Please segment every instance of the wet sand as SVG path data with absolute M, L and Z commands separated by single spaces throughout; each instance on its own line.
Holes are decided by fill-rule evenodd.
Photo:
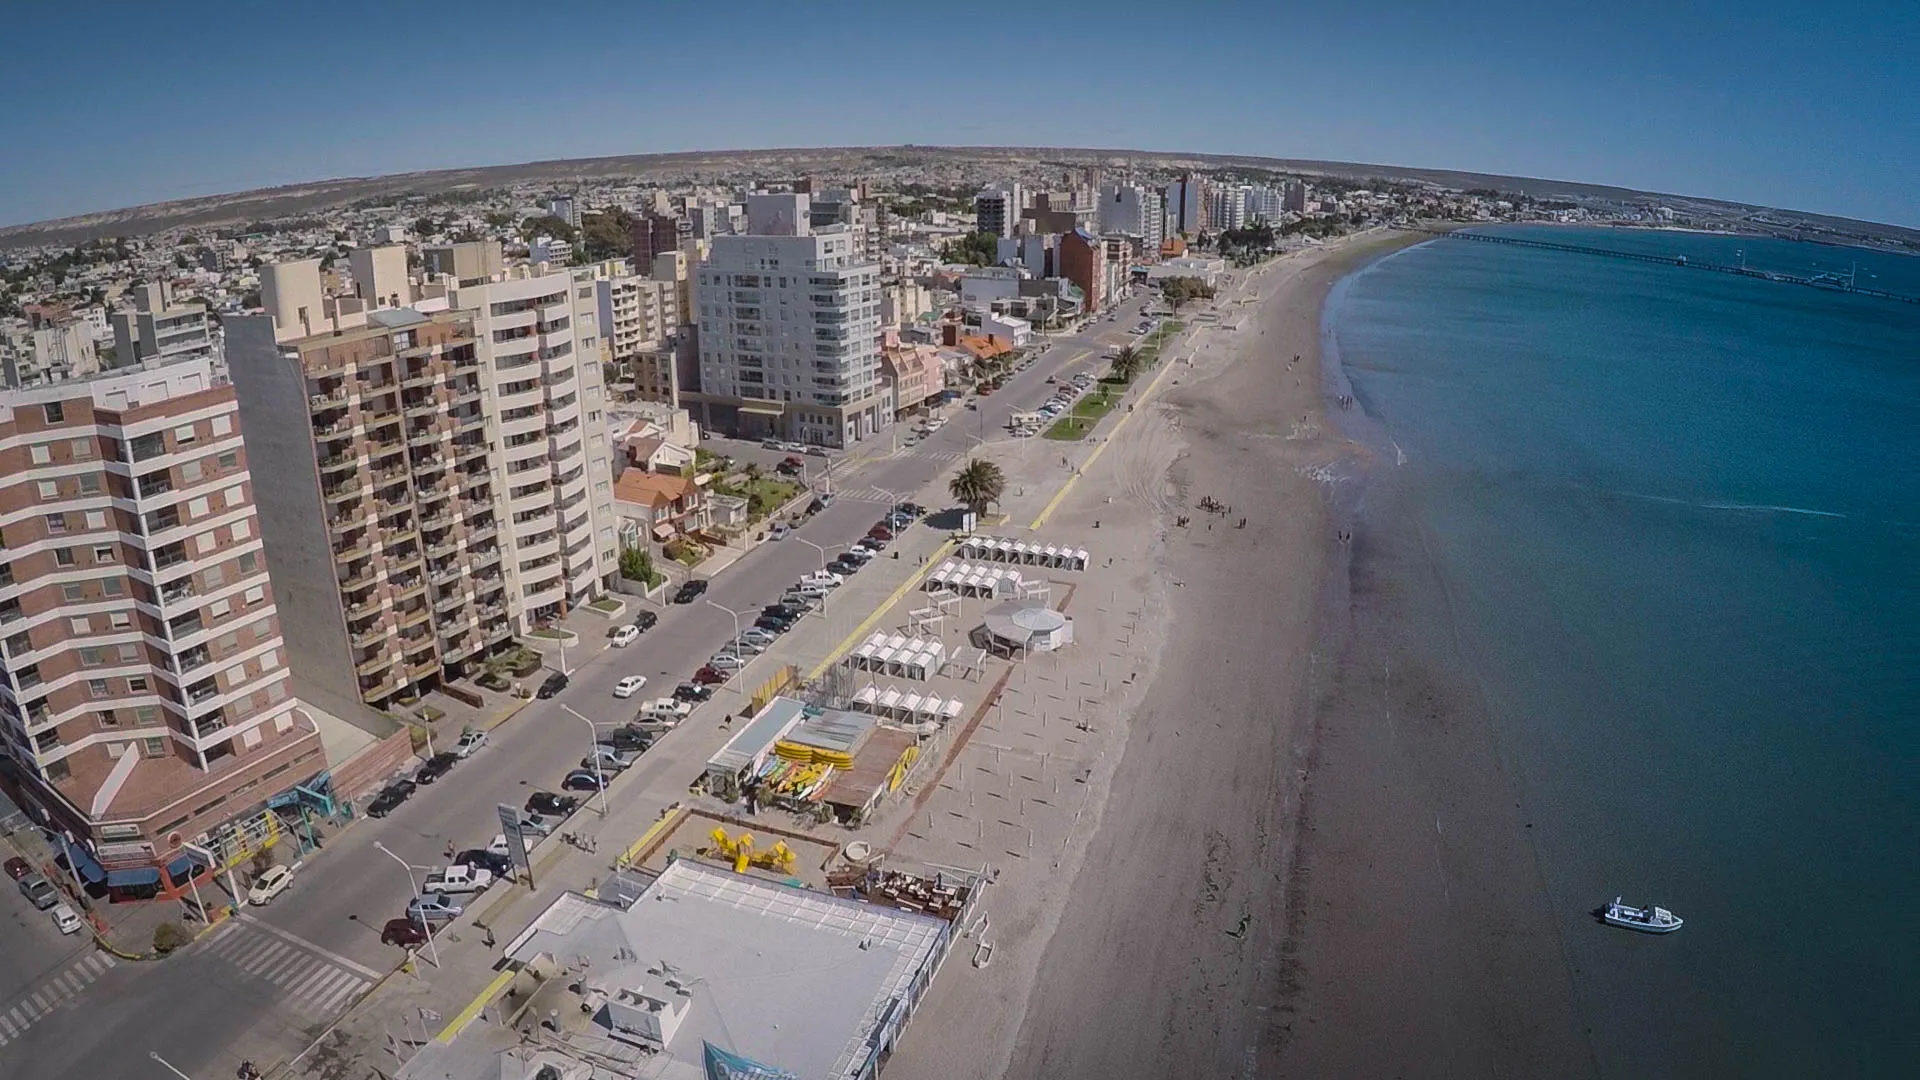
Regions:
M 1241 329 L 1205 332 L 1192 371 L 1178 371 L 1117 445 L 1155 428 L 1173 432 L 1181 451 L 1159 482 L 1134 476 L 1166 513 L 1157 572 L 1166 583 L 1166 642 L 1130 727 L 1099 821 L 1041 957 L 1006 1075 L 1024 1077 L 1590 1075 L 1593 1061 L 1574 1019 L 1571 991 L 1518 810 L 1474 686 L 1443 658 L 1415 658 L 1404 620 L 1432 617 L 1400 603 L 1394 575 L 1421 572 L 1420 537 L 1395 531 L 1390 482 L 1360 517 L 1350 520 L 1357 476 L 1380 470 L 1365 449 L 1327 424 L 1318 359 L 1321 309 L 1330 286 L 1352 268 L 1411 239 L 1380 234 L 1269 265 L 1256 287 L 1263 301 L 1222 312 Z M 1233 507 L 1220 517 L 1195 508 L 1205 494 Z M 1172 513 L 1191 515 L 1189 527 L 1173 528 Z

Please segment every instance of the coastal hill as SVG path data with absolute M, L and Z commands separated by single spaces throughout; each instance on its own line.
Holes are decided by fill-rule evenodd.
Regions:
M 1464 190 L 1485 189 L 1583 205 L 1666 206 L 1683 215 L 1746 231 L 1801 235 L 1808 239 L 1920 248 L 1920 230 L 1739 203 L 1568 181 L 1386 165 L 1235 155 L 1050 147 L 946 147 L 902 146 L 701 151 L 571 159 L 333 179 L 177 200 L 0 228 L 0 248 L 80 242 L 106 236 L 143 236 L 185 226 L 215 226 L 308 213 L 351 204 L 413 196 L 430 196 L 530 183 L 629 180 L 642 184 L 721 183 L 789 174 L 927 181 L 938 175 L 950 183 L 985 182 L 1017 166 L 1056 165 L 1065 168 L 1212 170 L 1240 168 L 1353 181 L 1383 180 Z

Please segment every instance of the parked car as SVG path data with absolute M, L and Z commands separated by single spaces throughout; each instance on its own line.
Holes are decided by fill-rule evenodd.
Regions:
M 705 701 L 712 697 L 713 693 L 712 687 L 696 682 L 686 682 L 676 688 L 672 695 L 674 699 L 684 702 L 696 703 Z
M 487 744 L 488 738 L 486 731 L 476 730 L 468 730 L 463 732 L 454 747 L 453 753 L 463 759 L 468 757 Z
M 76 911 L 66 902 L 57 903 L 51 910 L 50 915 L 54 925 L 62 935 L 70 935 L 79 932 L 84 926 L 83 921 Z
M 545 791 L 535 791 L 525 802 L 525 811 L 529 814 L 534 814 L 561 817 L 571 814 L 578 805 L 579 800 L 573 796 L 563 795 Z
M 458 917 L 464 910 L 464 906 L 446 893 L 424 893 L 410 901 L 407 910 L 408 918 L 421 926 L 433 921 L 448 921 Z
M 801 454 L 807 452 L 809 448 L 803 444 L 791 441 L 782 443 L 780 449 L 785 452 L 791 454 Z
M 910 501 L 896 504 L 893 511 L 907 514 L 916 519 L 923 516 L 928 512 L 926 507 Z
M 6 873 L 12 880 L 19 881 L 33 872 L 32 866 L 25 858 L 16 856 L 6 860 L 4 867 Z
M 873 553 L 863 548 L 855 546 L 842 554 L 842 558 L 853 560 L 863 564 L 873 559 Z
M 679 604 L 690 604 L 699 598 L 708 588 L 708 583 L 703 579 L 690 579 L 681 585 L 673 597 L 674 603 Z
M 782 441 L 775 438 L 768 438 L 761 441 L 762 448 L 770 450 L 782 450 L 784 445 Z
M 274 865 L 257 877 L 248 890 L 247 901 L 250 905 L 263 906 L 267 904 L 290 887 L 293 879 L 293 869 L 286 865 Z
M 404 947 L 414 947 L 425 944 L 428 939 L 423 929 L 409 918 L 398 918 L 387 921 L 382 928 L 381 937 L 382 944 Z
M 643 633 L 651 629 L 658 621 L 658 614 L 651 610 L 642 610 L 637 613 L 632 625 L 639 631 Z
M 598 774 L 591 769 L 577 769 L 568 773 L 561 785 L 565 790 L 591 792 L 601 790 L 605 776 L 604 770 Z
M 569 676 L 556 672 L 547 677 L 537 690 L 537 697 L 544 699 L 551 699 L 567 688 L 569 681 Z
M 375 796 L 366 807 L 366 813 L 371 817 L 380 818 L 384 817 L 407 800 L 417 790 L 414 781 L 401 779 L 390 783 Z
M 827 569 L 843 577 L 855 573 L 865 564 L 861 561 L 847 558 L 842 556 L 829 563 Z
M 438 871 L 427 879 L 423 886 L 423 893 L 459 894 L 480 892 L 493 883 L 493 874 L 489 869 L 456 863 Z
M 812 598 L 801 595 L 798 590 L 790 590 L 781 597 L 780 604 L 793 612 L 796 618 L 813 610 L 817 606 Z
M 512 875 L 512 865 L 510 857 L 503 853 L 496 853 L 485 849 L 476 848 L 464 850 L 458 853 L 453 860 L 455 864 L 487 869 L 496 878 L 506 878 Z
M 811 456 L 824 457 L 829 456 L 829 452 L 825 446 L 810 446 L 806 448 L 805 453 Z
M 649 702 L 642 706 L 636 715 L 636 723 L 669 729 L 676 726 L 692 712 L 693 706 L 687 702 L 673 698 L 660 698 Z
M 60 901 L 60 894 L 57 888 L 44 877 L 34 872 L 19 880 L 18 888 L 36 910 L 47 910 Z
M 634 626 L 629 624 L 612 628 L 609 632 L 610 646 L 615 647 L 624 647 L 630 644 L 638 638 L 640 631 Z
M 829 585 L 830 587 L 842 584 L 844 580 L 842 576 L 829 570 L 819 570 L 811 572 L 799 580 L 802 585 L 812 582 L 816 582 Z
M 632 675 L 621 678 L 616 684 L 612 692 L 615 699 L 623 699 L 630 698 L 645 686 L 647 682 L 646 677 L 638 675 Z
M 889 542 L 896 537 L 893 531 L 886 523 L 878 523 L 867 532 L 867 538 L 878 540 L 884 543 Z
M 711 686 L 725 683 L 730 677 L 731 673 L 719 670 L 708 664 L 699 669 L 692 678 L 695 683 Z
M 791 527 L 783 522 L 777 522 L 769 529 L 768 536 L 770 540 L 777 541 L 782 539 L 791 531 Z
M 778 638 L 778 634 L 756 626 L 745 631 L 741 635 L 742 640 L 749 641 L 764 647 L 771 646 Z
M 604 773 L 617 773 L 631 766 L 639 758 L 639 751 L 623 750 L 606 743 L 597 743 L 593 752 L 582 758 L 579 769 L 589 771 L 597 766 Z
M 725 647 L 732 654 L 745 659 L 749 659 L 765 651 L 766 646 L 755 641 L 747 639 L 743 636 L 727 643 Z
M 616 752 L 636 755 L 650 748 L 654 740 L 652 735 L 629 724 L 612 730 L 601 736 L 595 746 L 612 748 Z
M 754 628 L 776 634 L 782 634 L 792 629 L 794 625 L 793 620 L 777 616 L 761 615 L 754 624 Z
M 735 653 L 722 652 L 716 654 L 709 659 L 707 666 L 720 671 L 736 671 L 745 666 L 746 660 Z
M 415 771 L 413 779 L 416 784 L 430 784 L 451 770 L 459 760 L 458 756 L 452 752 L 440 752 L 429 758 Z
M 854 546 L 877 553 L 885 549 L 887 541 L 872 536 L 868 536 L 857 542 Z

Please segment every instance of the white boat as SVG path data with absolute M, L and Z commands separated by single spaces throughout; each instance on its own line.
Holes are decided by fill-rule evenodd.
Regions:
M 1672 932 L 1681 928 L 1685 921 L 1666 909 L 1655 906 L 1637 907 L 1623 904 L 1620 897 L 1613 901 L 1598 912 L 1606 924 L 1643 932 L 1663 934 Z

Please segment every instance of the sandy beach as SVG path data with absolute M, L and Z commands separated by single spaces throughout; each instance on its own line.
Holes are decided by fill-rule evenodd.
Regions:
M 1419 238 L 1380 232 L 1280 259 L 1242 281 L 1176 346 L 1134 415 L 1109 441 L 1037 534 L 1090 547 L 1096 562 L 1068 599 L 1080 645 L 1030 664 L 917 819 L 902 822 L 896 851 L 932 861 L 975 866 L 983 855 L 1002 872 L 987 898 L 996 952 L 991 968 L 949 967 L 887 1070 L 893 1077 L 1027 1077 L 1587 1075 L 1593 1071 L 1521 818 L 1473 690 L 1439 666 L 1398 658 L 1401 611 L 1368 577 L 1376 557 L 1417 558 L 1418 539 L 1371 533 L 1359 500 L 1396 497 L 1367 446 L 1330 423 L 1322 405 L 1342 388 L 1320 370 L 1321 311 L 1331 286 L 1355 267 Z M 976 825 L 988 796 L 1021 815 Z M 1055 464 L 1034 451 L 1015 476 Z M 1067 729 L 1060 715 L 1085 714 L 1092 730 Z M 1196 506 L 1207 495 L 1232 509 L 1213 515 Z

